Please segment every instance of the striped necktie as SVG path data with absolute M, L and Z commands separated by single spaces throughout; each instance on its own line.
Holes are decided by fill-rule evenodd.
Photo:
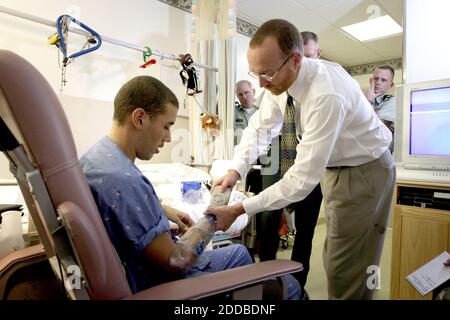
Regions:
M 293 100 L 292 96 L 288 95 L 286 107 L 283 124 L 281 131 L 280 163 L 281 177 L 283 177 L 287 170 L 294 164 L 297 153 L 296 154 L 296 149 L 298 142 L 296 137 L 295 122 L 295 112 Z

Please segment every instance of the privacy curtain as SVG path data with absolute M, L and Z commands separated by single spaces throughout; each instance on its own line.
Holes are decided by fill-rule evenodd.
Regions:
M 236 48 L 235 40 L 236 26 L 236 5 L 235 0 L 192 0 L 192 23 L 191 28 L 192 54 L 195 62 L 218 67 L 218 72 L 211 71 L 204 69 L 198 69 L 203 93 L 187 98 L 191 108 L 189 128 L 190 127 L 191 153 L 194 158 L 194 163 L 209 165 L 215 159 L 228 159 L 232 157 L 234 132 L 233 127 L 235 86 Z M 200 114 L 205 111 L 213 115 L 218 115 L 221 122 L 219 135 L 215 136 L 201 128 Z

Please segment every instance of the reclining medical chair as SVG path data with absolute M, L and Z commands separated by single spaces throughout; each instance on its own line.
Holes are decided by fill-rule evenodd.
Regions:
M 65 297 L 73 299 L 199 299 L 207 297 L 233 299 L 261 299 L 264 283 L 280 279 L 281 275 L 300 271 L 303 267 L 299 263 L 287 260 L 277 260 L 254 264 L 212 274 L 169 282 L 132 294 L 119 259 L 104 227 L 86 179 L 80 167 L 73 138 L 65 114 L 55 93 L 43 76 L 29 63 L 12 52 L 0 50 L 0 148 L 9 160 L 11 171 L 16 178 L 41 241 L 40 245 L 14 252 L 0 261 L 0 284 L 8 283 L 8 278 L 24 265 L 29 265 L 42 260 L 44 253 L 58 282 L 67 284 L 62 289 Z

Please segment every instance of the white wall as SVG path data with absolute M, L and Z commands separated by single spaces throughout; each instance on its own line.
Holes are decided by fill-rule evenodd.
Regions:
M 236 81 L 245 80 L 250 81 L 253 85 L 256 91 L 256 97 L 264 90 L 259 87 L 259 81 L 249 76 L 248 73 L 249 69 L 247 57 L 247 52 L 249 45 L 250 41 L 250 37 L 239 34 L 237 34 L 236 39 L 236 50 L 237 64 L 236 77 Z
M 70 120 L 69 124 L 73 134 L 77 141 L 78 154 L 80 155 L 87 151 L 92 144 L 109 131 L 113 114 L 113 102 L 82 98 L 71 96 L 62 96 L 61 100 L 67 116 Z M 189 150 L 187 142 L 188 132 L 188 118 L 182 117 L 178 117 L 176 122 L 172 129 L 172 142 L 165 145 L 161 153 L 155 155 L 150 162 L 156 162 L 165 163 L 163 162 L 181 161 L 183 155 L 188 154 Z M 180 156 L 180 149 L 185 153 Z M 143 162 L 137 159 L 138 164 Z
M 446 0 L 405 0 L 405 35 L 404 54 L 406 62 L 405 71 L 406 78 L 405 83 L 412 83 L 450 78 L 450 44 L 448 32 L 450 29 L 450 21 L 449 17 L 450 7 L 450 1 Z

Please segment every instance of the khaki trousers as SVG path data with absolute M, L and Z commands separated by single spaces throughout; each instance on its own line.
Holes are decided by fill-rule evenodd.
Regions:
M 391 154 L 388 149 L 380 158 L 360 166 L 328 168 L 321 182 L 327 228 L 326 238 L 323 253 L 323 260 L 328 282 L 328 289 L 329 299 L 371 299 L 377 284 L 374 276 L 377 272 L 381 255 L 385 233 L 391 208 L 395 178 L 395 164 Z

